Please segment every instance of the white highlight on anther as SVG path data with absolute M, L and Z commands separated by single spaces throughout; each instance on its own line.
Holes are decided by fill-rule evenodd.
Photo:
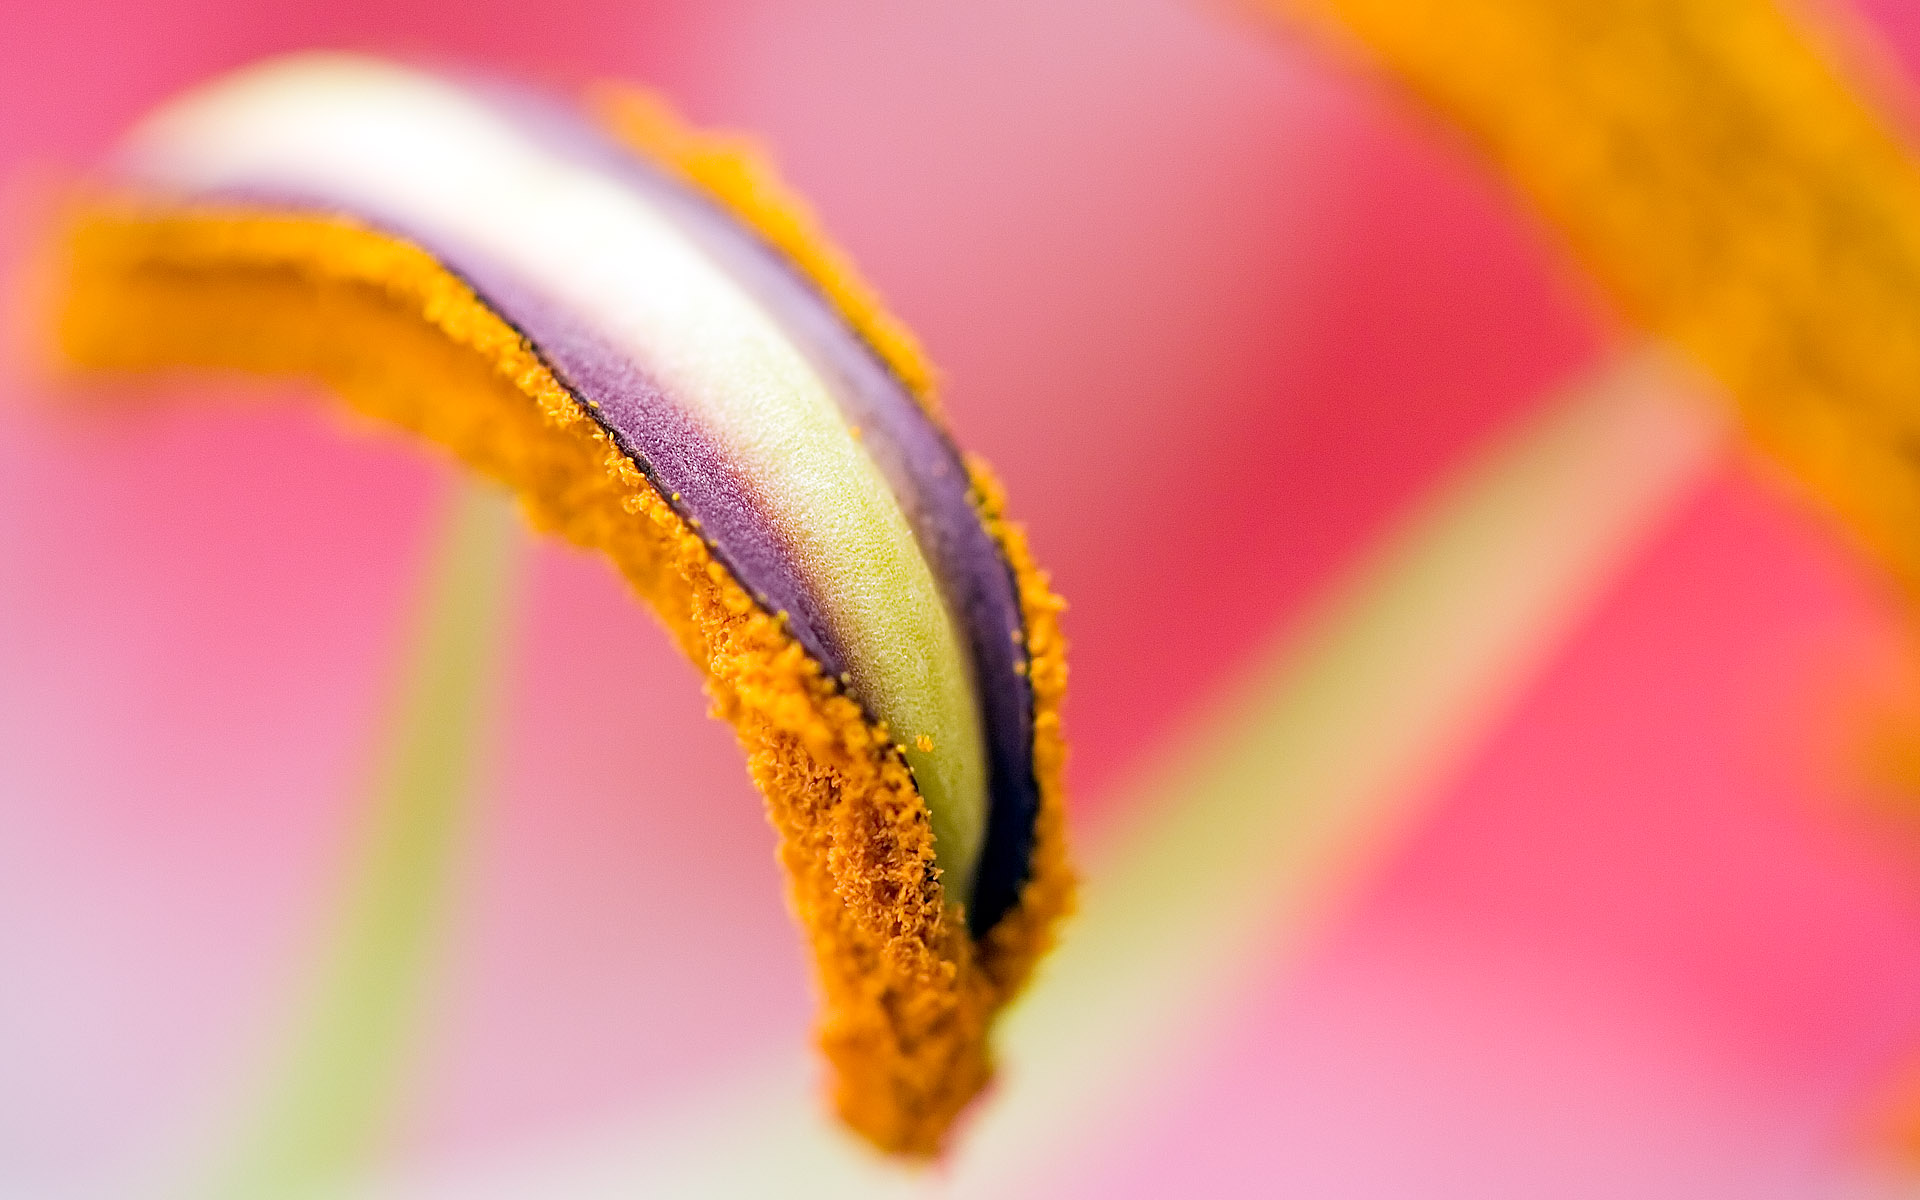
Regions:
M 817 589 L 827 618 L 845 648 L 853 693 L 886 727 L 931 735 L 903 747 L 931 814 L 938 858 L 958 896 L 967 896 L 986 827 L 986 771 L 979 714 L 961 641 L 901 509 L 865 449 L 849 433 L 826 385 L 761 306 L 640 194 L 588 167 L 546 150 L 484 104 L 432 75 L 351 55 L 311 54 L 282 59 L 237 73 L 165 107 L 135 132 L 126 160 L 136 177 L 184 191 L 277 187 L 322 197 L 419 231 L 453 252 L 466 246 L 537 289 L 642 364 L 754 483 L 773 520 Z

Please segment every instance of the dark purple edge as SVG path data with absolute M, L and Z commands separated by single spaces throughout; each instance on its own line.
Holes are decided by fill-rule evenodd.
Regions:
M 765 307 L 828 380 L 833 398 L 861 437 L 906 516 L 967 646 L 988 756 L 988 815 L 967 920 L 973 936 L 982 936 L 1016 905 L 1029 872 L 1038 808 L 1038 784 L 1033 772 L 1033 699 L 1025 668 L 1025 632 L 1014 573 L 982 521 L 959 450 L 872 346 L 842 318 L 833 302 L 782 253 L 718 204 L 635 154 L 548 97 L 497 81 L 465 79 L 483 101 L 542 145 L 649 195 L 683 231 Z M 338 214 L 421 247 L 474 290 L 477 297 L 516 332 L 765 611 L 783 615 L 802 648 L 836 681 L 844 678 L 847 658 L 807 580 L 799 573 L 752 486 L 640 366 L 487 256 L 330 197 L 277 188 L 225 189 L 201 198 L 266 209 Z
M 479 299 L 515 329 L 620 450 L 643 472 L 668 505 L 681 515 L 762 608 L 786 618 L 789 630 L 813 659 L 836 681 L 848 668 L 843 642 L 826 616 L 816 589 L 795 566 L 796 558 L 775 525 L 754 484 L 644 370 L 578 320 L 506 270 L 465 248 L 445 250 L 417 241 L 472 288 Z
M 1039 806 L 1039 786 L 1033 770 L 1033 695 L 1026 671 L 1025 626 L 1015 573 L 981 518 L 962 456 L 944 429 L 926 412 L 881 355 L 841 315 L 835 303 L 784 254 L 720 204 L 632 151 L 566 106 L 529 89 L 494 79 L 468 77 L 462 82 L 549 151 L 563 153 L 648 195 L 705 251 L 764 304 L 831 383 L 830 391 L 850 422 L 860 427 L 864 442 L 901 506 L 967 643 L 988 751 L 989 820 L 968 909 L 970 931 L 979 938 L 1016 905 L 1029 874 Z
M 794 568 L 794 559 L 751 482 L 645 371 L 550 299 L 481 252 L 412 230 L 403 222 L 319 194 L 277 187 L 229 189 L 203 194 L 200 199 L 263 210 L 341 217 L 421 248 L 470 288 L 481 302 L 510 326 L 624 456 L 633 462 L 667 504 L 680 515 L 763 610 L 786 616 L 787 626 L 805 651 L 837 682 L 846 668 L 845 652 L 808 580 Z

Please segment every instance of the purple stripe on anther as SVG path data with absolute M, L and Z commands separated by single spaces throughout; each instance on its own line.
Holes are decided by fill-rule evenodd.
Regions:
M 730 571 L 768 611 L 788 614 L 790 631 L 829 674 L 838 676 L 848 668 L 842 641 L 827 619 L 812 587 L 770 519 L 752 482 L 686 411 L 630 359 L 561 308 L 478 256 L 463 250 L 438 254 L 443 264 L 468 281 L 482 300 L 522 333 L 595 420 L 656 485 L 671 506 L 688 520 Z
M 910 523 L 969 654 L 987 748 L 990 808 L 986 835 L 969 909 L 969 924 L 977 935 L 985 932 L 1014 904 L 1027 877 L 1038 807 L 1038 785 L 1033 773 L 1033 700 L 1025 671 L 1024 624 L 1014 576 L 975 508 L 964 463 L 954 444 L 867 342 L 846 322 L 832 302 L 775 247 L 713 201 L 629 150 L 572 111 L 516 85 L 468 79 L 469 86 L 546 150 L 570 157 L 644 194 L 766 308 L 821 374 L 844 417 L 859 428 L 864 443 Z
M 560 154 L 645 198 L 763 307 L 818 372 L 848 425 L 859 427 L 861 440 L 909 523 L 968 657 L 987 755 L 988 823 L 969 906 L 969 925 L 981 935 L 1014 905 L 1028 874 L 1039 800 L 1033 769 L 1033 699 L 1025 671 L 1024 622 L 1013 574 L 975 507 L 965 463 L 946 434 L 829 299 L 777 249 L 708 197 L 633 153 L 569 110 L 519 88 L 469 77 L 462 82 L 545 152 Z M 790 628 L 804 649 L 835 677 L 847 670 L 844 643 L 761 505 L 753 484 L 691 416 L 635 362 L 580 319 L 483 254 L 325 196 L 225 193 L 259 207 L 339 212 L 419 245 L 469 282 L 483 301 L 516 327 L 615 441 L 690 521 L 743 586 L 771 611 L 788 613 Z
M 556 377 L 668 501 L 690 523 L 733 576 L 768 612 L 787 613 L 790 631 L 820 666 L 836 678 L 848 669 L 843 641 L 825 618 L 813 586 L 786 547 L 749 478 L 687 411 L 636 363 L 560 305 L 482 253 L 417 230 L 361 206 L 287 188 L 222 189 L 206 199 L 243 206 L 249 211 L 277 211 L 342 217 L 420 247 L 473 288 L 478 299 L 523 335 Z

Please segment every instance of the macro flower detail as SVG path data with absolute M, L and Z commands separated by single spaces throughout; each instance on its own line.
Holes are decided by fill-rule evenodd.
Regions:
M 361 58 L 311 54 L 252 67 L 162 108 L 131 135 L 110 177 L 74 215 L 60 319 L 65 354 L 87 368 L 222 367 L 317 377 L 359 411 L 421 435 L 515 492 L 536 525 L 607 556 L 705 674 L 716 712 L 734 726 L 775 825 L 824 998 L 819 1028 L 842 1118 L 883 1149 L 929 1154 L 991 1073 L 986 1036 L 993 1014 L 1021 987 L 1072 893 L 1061 822 L 1059 704 L 1066 674 L 1053 597 L 985 466 L 961 456 L 939 421 L 919 354 L 765 171 L 736 148 L 690 133 L 642 96 L 604 95 L 604 127 L 496 82 L 454 79 Z M 590 753 L 620 754 L 578 713 Z
M 0 105 L 0 269 L 16 302 L 0 374 L 0 1197 L 631 1197 L 1619 1197 L 1628 1200 L 1909 1194 L 1920 1180 L 1920 683 L 1913 643 L 1920 521 L 1915 415 L 1920 7 L 1897 0 L 1271 0 L 1254 12 L 1156 0 L 970 6 L 802 4 L 292 5 L 86 0 L 14 13 Z M 1074 598 L 1071 786 L 1059 787 L 1062 658 L 1053 588 Z

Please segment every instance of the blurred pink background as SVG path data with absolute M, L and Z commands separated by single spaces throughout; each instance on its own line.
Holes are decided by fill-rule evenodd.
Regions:
M 564 87 L 607 75 L 658 86 L 698 122 L 754 130 L 946 370 L 946 404 L 964 439 L 995 462 L 1071 610 L 1074 819 L 1088 831 L 1158 738 L 1288 622 L 1441 474 L 1624 341 L 1532 222 L 1444 128 L 1279 30 L 1234 9 L 1148 0 L 913 6 L 858 0 L 283 5 L 166 0 L 25 7 L 10 13 L 0 81 L 5 264 L 16 268 L 37 237 L 48 182 L 98 159 L 134 117 L 181 86 L 270 52 L 323 45 L 498 66 Z M 1913 845 L 1878 820 L 1845 716 L 1890 684 L 1902 626 L 1887 586 L 1750 463 L 1729 458 L 1659 534 L 1501 728 L 1429 801 L 1432 815 L 1296 961 L 1276 962 L 1205 1037 L 1205 1052 L 1051 1177 L 1077 1195 L 1784 1197 L 1839 1195 L 1874 1168 L 1873 1122 L 1904 1062 L 1920 1054 L 1920 906 Z M 0 393 L 0 1194 L 87 1195 L 130 1165 L 162 1156 L 268 1038 L 331 897 L 422 557 L 453 472 L 409 446 L 335 421 L 293 388 L 186 387 L 109 424 L 9 365 Z M 706 720 L 697 680 L 603 566 L 547 544 L 531 549 L 509 687 L 428 1039 L 410 1075 L 397 1162 L 433 1162 L 628 1113 L 667 1110 L 706 1081 L 805 1043 L 811 1003 L 760 808 L 725 729 Z M 566 715 L 587 704 L 626 714 L 619 744 L 583 748 Z M 1868 13 L 1913 63 L 1920 25 L 1879 2 Z

